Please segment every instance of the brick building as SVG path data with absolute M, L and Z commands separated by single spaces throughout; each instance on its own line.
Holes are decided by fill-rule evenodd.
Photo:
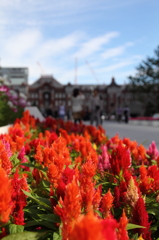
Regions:
M 52 112 L 52 115 L 56 117 L 58 109 L 60 104 L 64 104 L 67 112 L 71 112 L 71 99 L 72 93 L 74 88 L 78 88 L 82 91 L 86 98 L 85 105 L 85 109 L 89 111 L 90 103 L 90 97 L 94 88 L 97 88 L 102 100 L 101 99 L 102 112 L 109 116 L 116 113 L 118 106 L 123 107 L 128 104 L 132 116 L 143 115 L 145 110 L 146 104 L 146 99 L 142 103 L 138 101 L 137 94 L 131 92 L 129 85 L 118 85 L 113 77 L 110 81 L 110 84 L 106 85 L 96 84 L 97 85 L 83 84 L 84 85 L 77 84 L 73 85 L 69 83 L 65 85 L 63 85 L 59 82 L 51 75 L 43 75 L 36 81 L 30 85 L 28 83 L 28 68 L 12 67 L 13 68 L 4 67 L 0 67 L 0 76 L 4 78 L 10 82 L 10 86 L 15 90 L 20 93 L 24 93 L 27 97 L 31 105 L 35 105 L 44 113 L 48 112 Z
M 73 85 L 69 83 L 67 85 L 63 85 L 56 80 L 52 75 L 43 75 L 36 81 L 31 85 L 29 85 L 28 94 L 28 100 L 32 105 L 36 105 L 43 113 L 50 112 L 56 117 L 58 109 L 60 104 L 64 104 L 67 111 L 71 111 L 71 101 L 72 93 L 74 88 L 79 88 L 85 96 L 86 100 L 85 101 L 85 109 L 89 111 L 90 103 L 90 97 L 94 88 L 97 88 L 100 96 L 101 100 L 102 111 L 109 116 L 116 113 L 116 110 L 119 105 L 123 107 L 126 103 L 128 106 L 131 102 L 131 95 L 126 90 L 126 86 L 120 85 L 116 83 L 113 77 L 109 85 L 80 85 L 82 84 Z

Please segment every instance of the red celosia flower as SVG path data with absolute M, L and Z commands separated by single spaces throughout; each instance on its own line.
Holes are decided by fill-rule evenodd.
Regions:
M 27 158 L 25 156 L 25 147 L 23 146 L 20 151 L 17 157 L 18 157 L 19 160 L 21 160 L 21 163 L 25 163 L 28 162 Z M 24 171 L 30 171 L 30 168 L 25 166 L 20 166 L 24 169 L 26 170 Z
M 17 170 L 13 177 L 12 182 L 13 189 L 12 194 L 12 203 L 13 201 L 12 215 L 14 219 L 14 223 L 18 225 L 23 225 L 25 224 L 24 219 L 24 212 L 23 210 L 26 205 L 27 202 L 26 201 L 27 196 L 23 193 L 22 189 L 26 191 L 28 191 L 28 186 L 25 175 L 23 174 L 21 177 L 18 173 L 18 171 Z
M 124 171 L 128 169 L 129 167 L 130 169 L 131 163 L 131 158 L 130 153 L 125 146 L 124 146 L 120 144 L 116 147 L 117 148 L 113 150 L 110 158 L 110 163 L 112 168 L 112 172 L 116 175 L 120 175 L 119 174 L 122 169 Z
M 140 228 L 133 230 L 139 233 L 140 234 L 142 234 L 142 237 L 147 240 L 151 240 L 151 235 L 150 224 L 148 218 L 148 211 L 147 213 L 143 198 L 141 196 L 137 201 L 133 210 L 132 215 L 132 222 L 135 224 L 140 225 L 146 228 Z
M 114 220 L 111 216 L 109 217 L 105 218 L 107 219 L 102 220 L 103 230 L 103 234 L 105 238 L 105 239 L 110 240 L 117 240 L 116 229 L 118 225 L 115 219 Z
M 114 206 L 117 208 L 121 206 L 120 195 L 121 195 L 120 192 L 119 188 L 117 185 L 114 189 Z
M 4 169 L 0 167 L 0 225 L 2 225 L 8 222 L 9 220 L 9 216 L 11 212 L 11 184 L 9 179 L 7 175 L 5 170 Z
M 32 172 L 32 175 L 35 180 L 37 186 L 41 181 L 43 176 L 40 171 L 41 170 L 39 170 L 36 168 L 34 168 Z
M 71 183 L 72 180 L 74 175 L 75 175 L 75 171 L 74 170 L 69 168 L 70 167 L 66 167 L 66 168 L 63 172 L 61 176 L 61 179 L 59 180 L 56 192 L 58 197 L 60 197 L 61 196 L 63 200 L 65 194 L 65 190 L 68 183 Z
M 139 186 L 142 193 L 145 194 L 149 191 L 151 190 L 151 182 L 147 174 L 147 170 L 145 166 L 144 165 L 143 163 L 139 169 L 140 173 L 140 177 Z
M 97 218 L 93 213 L 92 210 L 85 215 L 80 216 L 78 220 L 79 221 L 76 221 L 74 228 L 70 236 L 69 240 L 117 240 L 116 233 L 117 222 L 113 219 L 109 218 L 105 219 L 105 220 Z
M 159 170 L 157 166 L 155 165 L 151 165 L 153 166 L 149 166 L 148 169 L 147 173 L 149 178 L 151 179 L 151 188 L 153 192 L 159 190 Z
M 8 235 L 7 232 L 6 228 L 2 227 L 1 231 L 2 231 L 0 235 L 0 239 L 2 239 L 6 236 Z

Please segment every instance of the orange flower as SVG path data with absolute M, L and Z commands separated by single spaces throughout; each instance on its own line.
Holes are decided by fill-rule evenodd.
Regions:
M 6 173 L 9 174 L 11 173 L 12 165 L 12 164 L 9 158 L 8 153 L 3 143 L 0 141 L 0 168 L 1 166 L 4 170 L 5 168 Z
M 60 201 L 60 207 L 58 204 L 54 209 L 55 213 L 61 217 L 62 223 L 62 232 L 63 240 L 65 240 L 69 239 L 69 235 L 70 235 L 74 226 L 75 221 L 77 220 L 81 212 L 81 198 L 79 188 L 74 178 L 72 182 L 73 183 L 69 183 L 66 188 L 66 192 L 65 195 L 64 200 L 63 202 L 61 198 Z
M 86 161 L 82 166 L 82 167 L 79 179 L 80 179 L 80 189 L 82 197 L 82 204 L 83 206 L 86 210 L 87 211 L 91 209 L 92 209 L 93 195 L 94 197 L 95 189 L 95 182 L 93 178 L 96 172 L 96 165 L 91 161 Z
M 99 205 L 101 200 L 101 184 L 95 191 L 93 196 L 93 200 L 92 205 L 93 203 L 93 208 L 94 210 L 98 210 L 99 209 Z
M 59 170 L 57 166 L 53 163 L 49 165 L 47 175 L 50 181 L 50 184 L 51 182 L 56 189 L 58 185 L 58 183 L 57 183 L 61 175 L 59 172 Z
M 108 217 L 110 214 L 110 210 L 113 204 L 113 200 L 114 200 L 113 196 L 110 191 L 110 188 L 107 193 L 102 197 L 101 203 L 101 207 L 103 211 L 103 214 L 104 218 Z
M 128 223 L 128 219 L 127 218 L 124 209 L 121 217 L 119 223 L 117 234 L 118 240 L 128 240 L 129 238 L 128 233 L 126 229 Z
M 35 153 L 34 158 L 37 159 L 35 160 L 41 164 L 43 163 L 43 154 L 42 147 L 39 145 L 38 144 L 36 151 L 36 155 Z
M 9 220 L 9 216 L 11 212 L 11 186 L 10 181 L 7 175 L 5 170 L 4 169 L 0 167 L 0 225 L 2 225 L 8 222 Z
M 90 212 L 85 215 L 79 217 L 78 221 L 77 221 L 71 234 L 69 240 L 116 240 L 116 230 L 117 224 L 115 220 L 110 218 L 104 220 L 102 219 L 97 218 L 93 213 L 91 210 Z
M 147 193 L 151 188 L 151 183 L 149 178 L 147 174 L 147 170 L 145 166 L 143 165 L 145 164 L 142 164 L 139 170 L 140 172 L 140 180 L 139 185 L 140 189 L 143 194 Z

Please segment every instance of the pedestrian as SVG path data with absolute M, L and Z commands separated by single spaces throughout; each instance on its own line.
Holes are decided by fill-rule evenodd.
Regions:
M 100 125 L 101 123 L 101 118 L 100 114 L 101 110 L 101 102 L 99 94 L 98 96 L 98 91 L 99 90 L 95 89 L 94 88 L 93 95 L 90 100 L 90 124 L 93 125 L 94 121 L 96 122 L 96 126 Z
M 120 106 L 119 106 L 117 110 L 117 121 L 120 122 L 122 118 L 123 110 Z
M 59 107 L 58 114 L 58 116 L 59 118 L 64 120 L 65 116 L 66 112 L 65 114 L 65 107 L 62 102 Z
M 72 112 L 74 123 L 81 123 L 82 119 L 82 115 L 84 106 L 84 101 L 85 97 L 78 88 L 76 88 L 73 90 L 72 103 Z
M 125 106 L 124 111 L 123 109 L 124 115 L 124 119 L 125 123 L 128 123 L 129 121 L 130 110 L 128 106 Z

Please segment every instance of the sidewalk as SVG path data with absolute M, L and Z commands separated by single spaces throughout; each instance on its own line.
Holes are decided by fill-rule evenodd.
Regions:
M 129 120 L 129 124 L 135 125 L 139 125 L 140 126 L 141 125 L 146 126 L 159 127 L 159 120 Z

